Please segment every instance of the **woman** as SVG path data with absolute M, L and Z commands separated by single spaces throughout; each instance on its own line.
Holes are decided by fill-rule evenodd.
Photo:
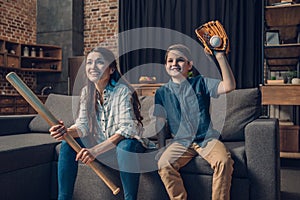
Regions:
M 137 195 L 139 180 L 139 173 L 133 173 L 138 171 L 138 160 L 137 156 L 133 156 L 129 152 L 141 153 L 145 151 L 145 147 L 154 147 L 154 145 L 141 138 L 142 128 L 142 117 L 140 114 L 140 105 L 137 94 L 129 84 L 122 78 L 120 73 L 117 68 L 116 60 L 112 52 L 105 48 L 98 47 L 88 53 L 85 63 L 85 70 L 87 78 L 87 85 L 83 88 L 81 93 L 79 114 L 74 125 L 67 129 L 62 122 L 60 124 L 52 126 L 49 131 L 52 137 L 58 140 L 62 140 L 62 144 L 59 157 L 58 170 L 59 200 L 66 199 L 72 199 L 73 190 L 78 168 L 77 161 L 81 161 L 86 164 L 92 162 L 96 157 L 115 149 L 120 172 L 121 181 L 123 187 L 125 200 L 133 200 L 137 199 Z M 77 153 L 63 140 L 66 133 L 77 139 L 79 144 L 83 145 L 83 138 L 92 138 L 97 144 L 89 148 L 83 148 Z M 84 146 L 90 146 L 90 143 Z

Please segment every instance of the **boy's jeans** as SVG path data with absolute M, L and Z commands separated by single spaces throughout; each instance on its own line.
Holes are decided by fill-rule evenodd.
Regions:
M 137 196 L 139 181 L 140 173 L 131 173 L 131 169 L 128 169 L 128 165 L 130 166 L 134 166 L 135 169 L 138 169 L 138 156 L 131 156 L 135 154 L 127 152 L 137 152 L 141 153 L 145 151 L 145 149 L 140 142 L 134 139 L 124 139 L 118 143 L 116 150 L 117 159 L 119 166 L 120 171 L 120 175 L 124 193 L 125 200 L 136 200 Z M 71 200 L 73 195 L 74 187 L 78 169 L 78 162 L 75 161 L 76 153 L 65 141 L 62 141 L 58 164 L 58 200 Z M 80 138 L 75 140 L 82 146 L 83 146 Z M 130 154 L 130 159 L 127 158 L 128 154 Z M 116 155 L 110 155 L 113 157 Z M 109 152 L 114 152 L 113 150 Z
M 214 170 L 212 188 L 212 200 L 230 200 L 230 191 L 233 168 L 233 161 L 230 154 L 226 148 L 223 143 L 218 140 L 214 139 L 207 143 L 206 148 L 202 148 L 198 145 L 194 143 L 188 148 L 187 148 L 180 144 L 175 142 L 168 146 L 160 158 L 158 163 L 159 173 L 171 200 L 187 200 L 187 194 L 181 177 L 179 171 L 179 169 L 186 165 L 190 160 L 198 154 L 210 163 L 212 169 Z

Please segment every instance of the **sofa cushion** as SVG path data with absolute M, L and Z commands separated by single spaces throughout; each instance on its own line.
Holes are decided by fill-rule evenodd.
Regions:
M 79 97 L 77 96 L 71 96 L 56 94 L 49 94 L 49 95 L 45 103 L 45 105 L 55 117 L 59 120 L 65 121 L 64 122 L 65 126 L 67 127 L 71 126 L 74 122 L 74 116 L 76 115 L 79 103 Z M 34 132 L 48 132 L 50 125 L 39 115 L 38 115 L 30 122 L 29 126 L 30 130 Z
M 22 169 L 50 162 L 52 162 L 55 154 L 54 150 L 58 142 L 52 138 L 49 134 L 39 133 L 23 133 L 25 134 L 9 135 L 0 137 L 0 156 L 2 161 L 0 167 L 0 174 L 17 170 L 18 169 Z
M 248 89 L 238 89 L 231 92 L 225 95 L 221 95 L 218 99 L 212 99 L 211 104 L 211 115 L 213 126 L 216 129 L 221 133 L 223 141 L 239 141 L 244 140 L 244 127 L 250 122 L 254 120 L 260 116 L 261 112 L 261 94 L 259 88 L 252 88 Z

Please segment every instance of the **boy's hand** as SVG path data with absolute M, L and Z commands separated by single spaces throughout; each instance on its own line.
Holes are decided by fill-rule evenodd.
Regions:
M 197 36 L 205 50 L 209 55 L 214 55 L 214 52 L 225 52 L 227 55 L 229 51 L 229 40 L 223 26 L 222 25 L 219 21 L 211 21 L 204 24 L 195 30 Z

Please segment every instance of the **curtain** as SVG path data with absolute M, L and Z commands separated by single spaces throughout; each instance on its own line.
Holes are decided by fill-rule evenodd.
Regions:
M 198 39 L 194 31 L 198 27 L 204 23 L 211 20 L 218 20 L 223 24 L 229 38 L 231 51 L 228 56 L 228 59 L 237 82 L 237 88 L 244 88 L 257 87 L 262 81 L 263 68 L 262 55 L 262 16 L 263 1 L 259 0 L 119 0 L 119 60 L 122 73 L 133 83 L 137 83 L 140 76 L 154 76 L 157 78 L 156 82 L 165 82 L 169 79 L 164 68 L 164 61 L 165 51 L 170 44 L 181 43 L 187 45 L 191 50 L 194 61 L 194 73 L 200 73 L 206 76 L 215 77 L 220 77 L 218 66 L 209 57 L 205 55 Z

